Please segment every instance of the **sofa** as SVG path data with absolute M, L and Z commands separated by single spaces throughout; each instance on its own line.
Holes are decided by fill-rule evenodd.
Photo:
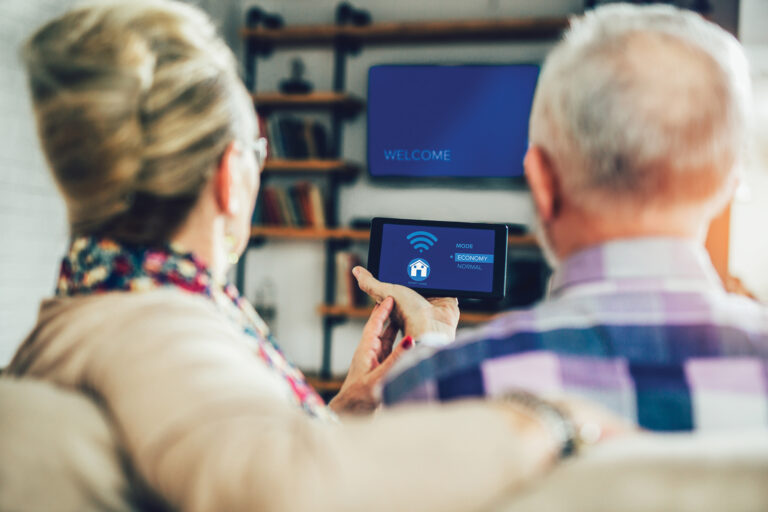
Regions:
M 603 443 L 560 465 L 552 472 L 496 505 L 491 512 L 587 511 L 592 512 L 747 512 L 768 511 L 768 431 L 689 434 L 640 434 Z M 35 380 L 0 378 L 0 512 L 68 512 L 101 511 L 116 512 L 163 510 L 168 508 L 142 489 L 120 449 L 119 437 L 96 404 L 86 397 Z

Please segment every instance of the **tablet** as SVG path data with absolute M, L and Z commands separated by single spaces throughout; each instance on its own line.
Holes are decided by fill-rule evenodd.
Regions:
M 426 296 L 443 296 L 490 299 L 502 299 L 505 293 L 508 235 L 508 227 L 503 224 L 489 224 L 415 220 L 384 218 L 373 218 L 371 228 L 368 263 L 369 271 L 381 281 L 403 285 L 413 289 Z

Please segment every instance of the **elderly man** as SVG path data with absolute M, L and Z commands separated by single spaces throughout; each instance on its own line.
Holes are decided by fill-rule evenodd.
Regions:
M 541 73 L 530 122 L 531 143 L 524 165 L 539 220 L 541 244 L 555 269 L 548 298 L 531 310 L 512 312 L 442 348 L 429 348 L 425 342 L 394 370 L 383 390 L 384 403 L 421 400 L 448 400 L 477 395 L 495 396 L 517 387 L 542 394 L 573 393 L 595 401 L 649 429 L 686 430 L 694 428 L 764 426 L 768 421 L 768 310 L 754 302 L 725 292 L 702 245 L 709 222 L 724 207 L 734 190 L 740 158 L 747 137 L 750 88 L 746 60 L 735 38 L 693 13 L 666 7 L 616 5 L 599 8 L 574 21 L 562 42 L 549 54 Z M 376 281 L 366 270 L 355 269 L 361 287 L 379 301 L 392 294 L 407 334 L 431 331 L 450 335 L 450 326 L 438 319 L 426 327 L 413 325 L 409 311 L 436 308 L 410 290 Z

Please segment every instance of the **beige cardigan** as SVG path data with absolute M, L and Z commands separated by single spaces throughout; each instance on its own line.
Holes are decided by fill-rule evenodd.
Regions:
M 47 300 L 42 304 L 38 324 L 18 352 L 9 369 L 10 374 L 35 376 L 92 395 L 104 406 L 141 477 L 173 506 L 186 511 L 392 511 L 441 512 L 483 510 L 546 466 L 541 448 L 515 435 L 509 419 L 497 409 L 478 403 L 385 411 L 371 420 L 345 418 L 342 425 L 328 425 L 309 418 L 288 400 L 284 381 L 274 376 L 254 354 L 251 339 L 231 325 L 208 299 L 168 288 L 144 293 L 115 292 L 94 296 Z

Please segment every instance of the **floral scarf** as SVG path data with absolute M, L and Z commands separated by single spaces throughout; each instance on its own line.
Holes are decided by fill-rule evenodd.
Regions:
M 311 416 L 331 420 L 336 417 L 326 406 L 322 399 L 306 381 L 301 371 L 286 359 L 277 346 L 267 326 L 250 304 L 240 296 L 236 287 L 230 284 L 223 286 L 216 284 L 206 266 L 192 254 L 172 246 L 155 249 L 118 243 L 112 240 L 89 237 L 79 237 L 73 240 L 69 253 L 62 261 L 56 294 L 61 297 L 114 291 L 141 292 L 164 287 L 176 287 L 186 292 L 205 296 L 212 300 L 227 319 L 237 324 L 254 342 L 254 350 L 257 357 L 273 371 L 280 375 L 288 386 L 290 398 Z

